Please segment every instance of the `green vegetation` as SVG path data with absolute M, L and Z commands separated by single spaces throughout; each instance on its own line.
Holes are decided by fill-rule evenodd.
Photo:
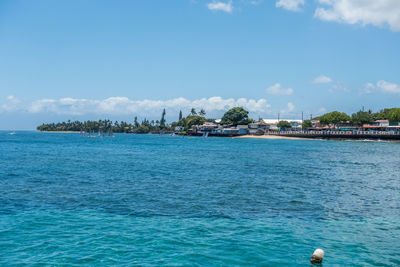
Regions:
M 109 120 L 89 121 L 82 122 L 78 121 L 70 122 L 72 121 L 57 123 L 43 124 L 37 127 L 37 130 L 42 131 L 75 131 L 96 132 L 100 131 L 105 132 L 111 131 L 117 133 L 158 133 L 162 131 L 170 132 L 174 130 L 176 126 L 183 126 L 186 131 L 195 125 L 202 125 L 206 120 L 205 116 L 206 112 L 202 109 L 198 114 L 194 108 L 193 108 L 188 116 L 183 118 L 182 115 L 182 111 L 179 112 L 179 116 L 180 120 L 177 122 L 172 122 L 171 124 L 167 124 L 165 117 L 166 113 L 165 109 L 163 110 L 160 121 L 151 121 L 144 119 L 140 124 L 135 116 L 133 124 L 122 121 L 120 122 L 117 121 L 113 122 Z
M 350 117 L 345 113 L 342 113 L 337 111 L 335 111 L 322 115 L 323 116 L 319 117 L 320 123 L 322 125 L 329 125 L 331 124 L 336 125 L 339 123 L 348 123 L 346 122 L 350 121 Z
M 374 122 L 374 120 L 372 115 L 370 112 L 360 111 L 359 112 L 352 114 L 351 119 L 350 121 L 352 125 L 357 126 L 361 126 L 365 124 L 369 124 L 373 122 Z
M 160 124 L 159 124 L 161 129 L 164 129 L 165 127 L 165 121 L 166 123 L 165 117 L 166 113 L 165 109 L 163 109 L 162 118 L 161 116 Z
M 394 121 L 399 122 L 400 120 L 400 108 L 394 108 L 389 111 L 388 118 L 390 121 Z
M 394 111 L 393 107 L 392 109 L 384 109 L 376 113 L 372 114 L 373 120 L 388 120 L 389 118 L 389 114 L 393 109 Z
M 304 120 L 302 124 L 302 128 L 311 128 L 312 127 L 312 123 L 311 120 Z
M 157 133 L 162 130 L 169 131 L 173 131 L 173 125 L 166 124 L 165 117 L 166 113 L 164 108 L 161 118 L 161 121 L 150 121 L 145 118 L 140 124 L 135 116 L 133 124 L 122 121 L 118 122 L 118 121 L 113 122 L 109 120 L 87 121 L 82 122 L 78 121 L 73 121 L 72 123 L 69 119 L 67 122 L 44 124 L 37 127 L 37 130 L 42 131 L 75 131 L 96 132 L 100 131 L 105 132 L 111 131 L 117 133 L 148 133 L 152 132 Z
M 367 111 L 363 111 L 361 110 L 355 113 L 354 112 L 350 118 L 347 114 L 336 111 L 325 114 L 315 119 L 319 119 L 321 125 L 329 125 L 346 124 L 354 126 L 361 126 L 365 124 L 370 124 L 377 120 L 400 121 L 400 108 L 392 108 L 390 109 L 384 109 L 378 112 L 374 113 L 373 114 L 371 110 Z
M 243 125 L 246 125 L 252 122 L 253 120 L 248 118 L 248 111 L 241 107 L 236 107 L 227 111 L 223 116 L 221 120 L 221 124 Z
M 79 121 L 72 121 L 57 123 L 43 124 L 37 127 L 37 130 L 42 131 L 82 131 L 89 132 L 93 131 L 96 132 L 101 131 L 106 132 L 111 131 L 117 133 L 140 133 L 159 132 L 160 130 L 164 130 L 168 131 L 172 130 L 171 125 L 164 125 L 164 127 L 161 127 L 159 122 L 151 121 L 145 119 L 140 123 L 137 122 L 137 118 L 134 119 L 134 125 L 123 121 L 117 122 L 119 121 L 111 122 L 110 120 L 88 121 L 81 122 Z
M 202 109 L 199 113 L 199 115 L 197 115 L 196 109 L 192 108 L 190 113 L 187 117 L 183 118 L 180 119 L 176 125 L 178 126 L 182 126 L 186 130 L 190 129 L 191 127 L 195 125 L 199 125 L 203 124 L 206 120 L 205 115 L 206 114 L 204 110 Z
M 282 128 L 287 129 L 292 127 L 290 123 L 289 122 L 285 120 L 282 120 L 278 122 L 278 125 L 277 123 L 278 128 Z
M 179 126 L 181 126 L 185 128 L 186 130 L 191 128 L 194 125 L 199 125 L 203 124 L 206 120 L 205 118 L 197 115 L 190 115 L 180 120 L 177 124 Z
M 201 125 L 205 122 L 214 122 L 215 120 L 210 118 L 206 119 L 206 113 L 203 108 L 198 112 L 193 107 L 189 114 L 184 118 L 180 110 L 178 122 L 167 123 L 165 118 L 166 114 L 165 108 L 162 112 L 160 121 L 148 120 L 146 118 L 139 123 L 138 118 L 134 116 L 133 124 L 122 121 L 117 121 L 113 122 L 109 120 L 87 121 L 82 122 L 78 121 L 71 121 L 56 123 L 42 124 L 36 128 L 40 131 L 76 131 L 95 132 L 99 131 L 106 132 L 110 131 L 118 133 L 158 133 L 161 131 L 170 132 L 174 130 L 176 126 L 181 126 L 183 131 L 187 132 L 194 126 Z M 359 111 L 349 116 L 345 113 L 334 111 L 313 119 L 319 120 L 321 125 L 346 125 L 361 126 L 365 124 L 370 124 L 376 120 L 388 120 L 394 122 L 400 122 L 400 108 L 393 108 L 389 109 L 384 109 L 375 113 L 371 111 Z M 223 116 L 220 123 L 223 125 L 246 125 L 254 121 L 248 117 L 249 112 L 241 107 L 235 107 L 227 111 Z M 276 125 L 280 128 L 291 128 L 290 122 L 283 120 Z M 302 124 L 302 128 L 312 128 L 312 124 L 310 120 L 305 120 Z

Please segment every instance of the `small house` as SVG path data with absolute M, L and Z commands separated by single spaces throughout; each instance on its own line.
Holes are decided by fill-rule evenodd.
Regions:
M 181 132 L 185 130 L 183 126 L 176 126 L 174 130 L 176 131 L 174 132 Z
M 384 127 L 388 127 L 389 125 L 389 120 L 377 120 L 371 125 L 373 126 Z

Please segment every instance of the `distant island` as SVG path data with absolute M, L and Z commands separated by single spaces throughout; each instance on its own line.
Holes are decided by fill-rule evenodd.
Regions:
M 337 137 L 350 138 L 359 136 L 364 137 L 384 136 L 400 135 L 400 108 L 396 108 L 384 109 L 378 112 L 366 111 L 361 110 L 355 113 L 350 116 L 342 112 L 334 111 L 309 120 L 286 120 L 264 119 L 260 118 L 256 121 L 248 116 L 249 112 L 241 107 L 236 107 L 227 111 L 221 119 L 216 119 L 206 118 L 206 113 L 203 109 L 198 112 L 193 108 L 189 114 L 184 117 L 181 110 L 179 113 L 178 121 L 168 124 L 165 119 L 166 113 L 164 108 L 160 120 L 150 120 L 145 119 L 140 122 L 134 117 L 133 123 L 122 121 L 117 121 L 113 122 L 109 120 L 87 121 L 82 122 L 78 121 L 72 121 L 44 124 L 37 127 L 37 130 L 44 132 L 57 132 L 106 133 L 132 133 L 141 134 L 152 133 L 156 134 L 167 133 L 182 135 L 211 136 L 250 136 L 275 135 L 310 138 Z

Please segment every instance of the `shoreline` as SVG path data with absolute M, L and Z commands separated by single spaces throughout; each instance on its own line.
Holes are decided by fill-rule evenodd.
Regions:
M 322 139 L 318 139 L 312 138 L 314 139 L 309 138 L 297 137 L 284 136 L 280 135 L 243 135 L 241 136 L 234 137 L 232 138 L 245 139 L 278 139 L 295 140 L 320 140 Z
M 300 137 L 280 135 L 252 135 L 246 134 L 248 135 L 232 136 L 215 136 L 218 137 L 222 137 L 236 139 L 259 139 L 282 140 L 306 140 L 329 141 L 351 141 L 372 142 L 381 142 L 400 143 L 400 140 L 387 139 L 365 138 L 331 138 L 309 137 Z M 69 134 L 75 133 L 79 134 L 81 131 L 36 131 L 42 133 L 71 133 Z M 159 135 L 159 133 L 124 133 L 127 134 L 141 134 L 139 135 L 148 134 L 152 134 Z M 187 136 L 192 136 L 190 135 L 184 135 Z M 200 137 L 202 136 L 197 136 Z

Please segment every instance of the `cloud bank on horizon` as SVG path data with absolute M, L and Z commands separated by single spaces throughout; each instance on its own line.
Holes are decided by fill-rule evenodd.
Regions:
M 8 102 L 0 107 L 0 111 L 5 112 L 25 112 L 33 114 L 42 113 L 51 113 L 61 115 L 83 115 L 87 114 L 108 115 L 129 115 L 134 114 L 144 116 L 158 116 L 164 108 L 170 111 L 178 112 L 182 110 L 186 111 L 192 108 L 199 109 L 204 109 L 208 112 L 222 112 L 234 107 L 240 106 L 245 108 L 251 112 L 265 112 L 269 110 L 270 106 L 265 98 L 257 99 L 259 100 L 242 98 L 237 99 L 229 98 L 225 99 L 217 96 L 208 98 L 203 98 L 195 100 L 190 100 L 181 97 L 168 100 L 132 100 L 126 97 L 110 97 L 102 100 L 84 99 L 69 98 L 53 99 L 45 99 L 37 100 L 27 104 L 22 104 L 15 96 L 8 96 Z
M 208 112 L 215 113 L 222 113 L 233 107 L 243 107 L 250 112 L 263 113 L 271 112 L 271 106 L 265 98 L 255 99 L 240 98 L 236 99 L 232 98 L 224 98 L 217 96 L 192 100 L 181 97 L 165 100 L 133 100 L 126 97 L 110 97 L 102 100 L 70 98 L 70 97 L 55 99 L 41 99 L 28 103 L 24 103 L 19 99 L 13 95 L 9 95 L 5 103 L 0 106 L 0 113 L 7 113 L 20 112 L 32 114 L 42 114 L 49 113 L 61 115 L 84 115 L 88 114 L 107 115 L 130 115 L 134 114 L 144 116 L 157 116 L 163 108 L 169 111 L 177 112 L 180 110 L 187 111 L 192 108 L 199 109 L 204 109 Z M 376 84 L 369 82 L 365 84 L 361 94 L 369 94 L 374 92 L 378 92 L 400 96 L 400 85 L 380 79 Z M 273 95 L 278 95 L 286 97 L 291 96 L 295 91 L 291 88 L 283 88 L 280 83 L 276 83 L 266 89 L 266 94 Z M 312 81 L 313 84 L 328 84 L 334 82 L 331 78 L 321 74 Z M 340 82 L 336 82 L 328 91 L 333 92 L 339 90 L 349 92 L 348 88 L 342 86 Z M 280 112 L 289 114 L 295 110 L 295 105 L 289 101 L 286 106 L 287 107 Z

